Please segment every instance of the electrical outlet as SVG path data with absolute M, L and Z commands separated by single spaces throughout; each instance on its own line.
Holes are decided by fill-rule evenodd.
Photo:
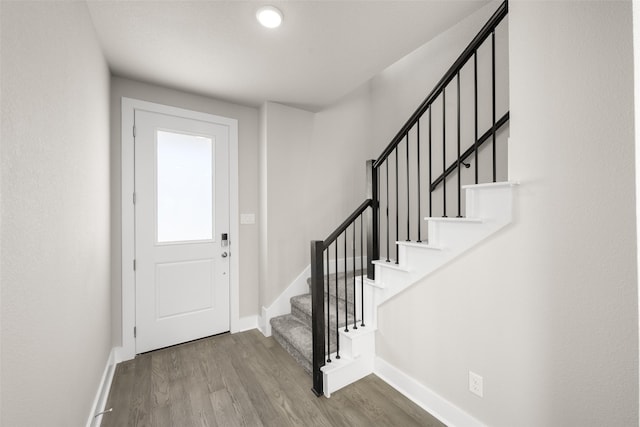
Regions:
M 478 396 L 483 398 L 483 377 L 469 370 L 469 391 Z

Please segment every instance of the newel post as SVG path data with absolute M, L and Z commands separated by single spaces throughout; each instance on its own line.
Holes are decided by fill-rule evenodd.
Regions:
M 324 284 L 324 241 L 311 241 L 311 287 L 312 309 L 312 336 L 313 340 L 312 359 L 312 370 L 313 384 L 312 391 L 318 396 L 323 395 L 323 373 L 321 370 L 325 363 L 325 337 Z
M 379 211 L 378 178 L 378 170 L 374 166 L 375 160 L 369 160 L 367 163 L 367 172 L 366 176 L 367 182 L 367 198 L 372 200 L 372 205 L 371 209 L 367 211 L 367 226 L 366 230 L 367 242 L 367 278 L 371 280 L 375 278 L 375 267 L 372 261 L 379 259 Z

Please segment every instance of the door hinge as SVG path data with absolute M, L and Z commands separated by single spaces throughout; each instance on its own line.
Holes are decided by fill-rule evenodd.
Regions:
M 135 272 L 136 268 L 136 261 L 134 258 L 133 263 L 133 269 Z
M 133 136 L 135 139 L 136 135 L 136 127 L 134 124 L 133 129 Z
M 136 201 L 136 194 L 134 191 L 133 196 L 133 202 L 135 205 Z
M 137 336 L 137 327 L 134 326 L 133 331 L 134 338 L 138 337 Z

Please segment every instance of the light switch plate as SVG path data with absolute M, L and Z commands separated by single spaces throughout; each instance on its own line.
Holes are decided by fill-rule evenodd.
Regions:
M 255 224 L 255 214 L 251 213 L 247 213 L 245 214 L 241 214 L 240 217 L 240 223 L 243 224 Z

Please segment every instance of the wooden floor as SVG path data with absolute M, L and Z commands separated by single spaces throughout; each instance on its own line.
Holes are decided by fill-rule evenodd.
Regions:
M 233 335 L 225 334 L 141 355 L 117 366 L 106 408 L 114 409 L 103 416 L 102 426 L 170 426 L 175 427 L 208 426 L 443 426 L 440 422 L 375 376 L 371 375 L 333 394 L 330 399 L 315 397 L 311 390 L 311 377 L 271 338 L 265 338 L 257 329 Z

